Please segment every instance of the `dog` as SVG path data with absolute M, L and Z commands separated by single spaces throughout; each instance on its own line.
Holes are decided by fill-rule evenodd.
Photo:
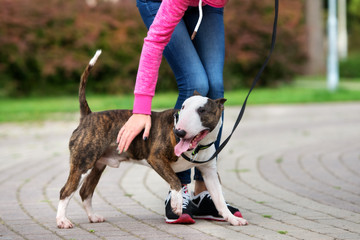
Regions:
M 58 228 L 72 228 L 73 224 L 66 216 L 67 205 L 76 190 L 81 186 L 79 193 L 90 222 L 104 222 L 104 218 L 94 213 L 92 206 L 92 197 L 96 186 L 106 166 L 118 168 L 121 161 L 129 161 L 140 162 L 145 159 L 147 164 L 151 167 L 170 185 L 171 197 L 171 206 L 174 213 L 181 216 L 182 210 L 182 197 L 181 190 L 182 186 L 180 181 L 175 173 L 189 169 L 195 166 L 201 171 L 207 188 L 220 215 L 233 225 L 247 225 L 247 220 L 234 216 L 228 209 L 224 199 L 216 167 L 216 160 L 212 160 L 202 164 L 198 162 L 208 160 L 216 150 L 213 144 L 204 150 L 199 151 L 195 162 L 186 160 L 197 146 L 208 145 L 216 140 L 222 123 L 221 117 L 223 110 L 224 98 L 213 100 L 196 94 L 185 101 L 180 110 L 167 110 L 160 112 L 152 112 L 151 119 L 152 128 L 146 142 L 141 138 L 141 134 L 134 139 L 127 151 L 120 154 L 117 150 L 116 138 L 120 129 L 132 114 L 132 110 L 114 110 L 99 112 L 92 112 L 86 100 L 85 90 L 89 73 L 101 53 L 100 49 L 91 60 L 85 69 L 81 77 L 79 89 L 80 117 L 79 125 L 73 132 L 69 142 L 70 158 L 70 171 L 67 181 L 61 190 L 56 219 Z

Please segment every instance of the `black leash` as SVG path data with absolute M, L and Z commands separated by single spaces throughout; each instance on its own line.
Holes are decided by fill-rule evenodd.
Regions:
M 246 106 L 248 98 L 250 94 L 256 85 L 260 78 L 260 77 L 269 61 L 275 46 L 276 36 L 277 27 L 278 15 L 278 9 L 279 7 L 278 0 L 275 0 L 275 13 L 273 27 L 272 37 L 270 50 L 268 55 L 261 68 L 255 77 L 253 81 L 249 91 L 245 99 L 239 114 L 232 130 L 230 134 L 219 147 L 216 151 L 208 160 L 199 162 L 194 160 L 196 159 L 192 159 L 183 154 L 182 155 L 183 158 L 191 162 L 198 163 L 205 163 L 210 161 L 214 159 L 222 150 L 228 142 L 232 136 L 243 116 Z

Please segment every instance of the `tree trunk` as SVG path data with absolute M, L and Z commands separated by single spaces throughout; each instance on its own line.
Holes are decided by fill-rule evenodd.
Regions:
M 306 74 L 317 75 L 325 73 L 325 55 L 324 40 L 323 17 L 323 10 L 322 1 L 318 0 L 306 0 L 306 21 L 308 36 L 308 63 L 306 69 Z

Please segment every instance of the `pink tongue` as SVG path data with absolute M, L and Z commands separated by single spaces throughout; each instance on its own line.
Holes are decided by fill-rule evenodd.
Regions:
M 176 156 L 180 156 L 181 154 L 189 149 L 189 146 L 191 142 L 191 139 L 186 140 L 182 139 L 181 139 L 179 143 L 175 146 L 174 151 L 176 155 Z

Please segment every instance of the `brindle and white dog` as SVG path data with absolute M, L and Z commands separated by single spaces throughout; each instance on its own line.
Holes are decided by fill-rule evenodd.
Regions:
M 81 78 L 79 90 L 80 114 L 81 112 L 80 123 L 71 136 L 69 144 L 70 154 L 70 172 L 66 183 L 60 192 L 60 199 L 56 219 L 58 228 L 72 228 L 73 224 L 66 216 L 66 211 L 69 201 L 76 190 L 81 184 L 80 195 L 90 222 L 103 222 L 104 218 L 94 213 L 92 207 L 92 198 L 94 190 L 106 166 L 119 167 L 120 162 L 129 160 L 137 162 L 144 160 L 166 181 L 170 184 L 171 196 L 171 206 L 174 213 L 181 215 L 182 211 L 182 197 L 181 190 L 182 186 L 175 172 L 179 172 L 196 166 L 201 172 L 208 190 L 220 215 L 233 225 L 247 225 L 247 220 L 234 216 L 228 209 L 223 196 L 221 186 L 217 174 L 216 159 L 202 164 L 190 162 L 184 159 L 183 154 L 191 158 L 191 152 L 198 145 L 206 145 L 215 141 L 222 123 L 221 116 L 225 99 L 212 100 L 196 94 L 185 101 L 180 111 L 171 109 L 161 112 L 152 112 L 151 122 L 152 126 L 149 137 L 146 141 L 141 138 L 142 134 L 136 137 L 126 152 L 118 154 L 116 140 L 119 130 L 132 114 L 131 110 L 114 110 L 99 112 L 91 112 L 86 100 L 85 93 L 86 84 L 89 73 L 101 52 L 99 50 L 86 68 Z M 208 148 L 198 152 L 197 161 L 206 161 L 215 152 L 215 148 L 213 144 Z M 178 115 L 174 122 L 174 114 Z

